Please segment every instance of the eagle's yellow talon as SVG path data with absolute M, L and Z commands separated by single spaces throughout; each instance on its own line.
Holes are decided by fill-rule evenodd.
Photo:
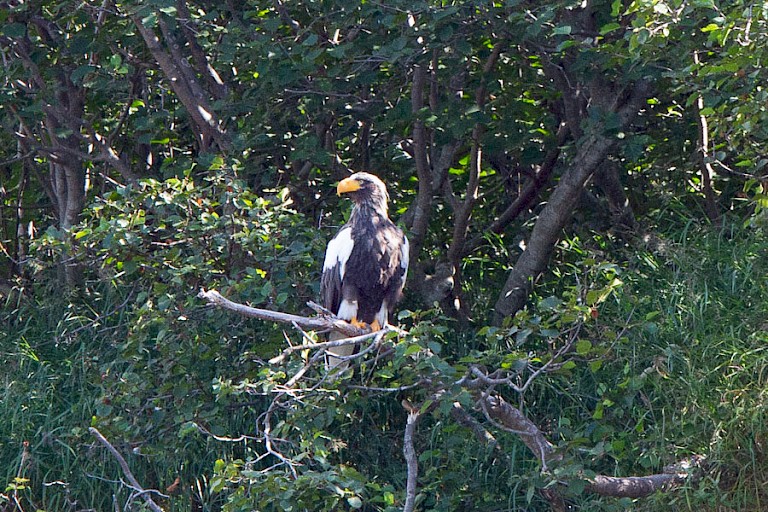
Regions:
M 378 319 L 374 319 L 374 321 L 370 324 L 363 322 L 357 320 L 357 318 L 353 318 L 347 322 L 360 329 L 365 330 L 369 330 L 372 332 L 374 332 L 382 329 L 382 325 L 379 323 Z

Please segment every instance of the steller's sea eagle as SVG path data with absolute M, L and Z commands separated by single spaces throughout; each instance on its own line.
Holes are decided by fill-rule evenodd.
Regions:
M 388 194 L 384 184 L 377 176 L 359 171 L 338 183 L 337 195 L 348 195 L 355 203 L 348 221 L 328 244 L 325 256 L 321 281 L 321 295 L 323 306 L 342 319 L 360 327 L 370 326 L 371 330 L 379 330 L 387 325 L 389 316 L 400 298 L 405 283 L 409 260 L 409 247 L 407 237 L 388 217 Z M 327 368 L 347 368 L 347 362 L 342 357 L 352 355 L 357 348 L 352 345 L 330 348 L 330 352 L 341 357 L 328 356 Z M 339 333 L 331 333 L 330 340 L 344 338 Z

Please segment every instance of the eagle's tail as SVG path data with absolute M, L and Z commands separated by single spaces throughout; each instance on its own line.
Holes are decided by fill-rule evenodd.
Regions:
M 355 344 L 352 344 L 329 348 L 325 360 L 326 371 L 344 372 L 349 366 L 349 361 L 344 359 L 346 356 L 350 356 L 356 353 L 359 347 Z M 332 331 L 328 337 L 328 341 L 334 341 L 345 338 L 345 335 L 336 331 Z

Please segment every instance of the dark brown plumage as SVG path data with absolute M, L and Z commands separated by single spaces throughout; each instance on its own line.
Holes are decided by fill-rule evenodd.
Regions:
M 342 319 L 359 326 L 370 325 L 375 331 L 387 325 L 389 316 L 400 299 L 406 278 L 408 263 L 408 241 L 402 231 L 388 218 L 387 195 L 386 187 L 380 179 L 368 173 L 357 173 L 340 182 L 337 188 L 338 195 L 347 195 L 355 202 L 349 220 L 329 243 L 327 248 L 321 281 L 321 295 L 324 306 Z M 354 347 L 337 347 L 331 351 L 340 356 L 352 355 Z M 342 366 L 342 359 L 330 357 L 328 367 Z

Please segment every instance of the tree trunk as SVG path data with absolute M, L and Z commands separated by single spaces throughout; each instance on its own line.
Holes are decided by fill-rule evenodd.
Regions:
M 617 139 L 612 135 L 604 132 L 599 124 L 579 142 L 579 149 L 571 164 L 565 172 L 535 224 L 526 248 L 511 271 L 495 305 L 495 323 L 499 324 L 507 317 L 513 315 L 525 305 L 535 277 L 545 269 L 551 252 L 577 201 L 585 185 L 597 170 L 599 165 L 608 154 Z M 652 90 L 648 82 L 639 82 L 633 88 L 628 100 L 618 112 L 620 129 L 627 127 L 634 118 Z

